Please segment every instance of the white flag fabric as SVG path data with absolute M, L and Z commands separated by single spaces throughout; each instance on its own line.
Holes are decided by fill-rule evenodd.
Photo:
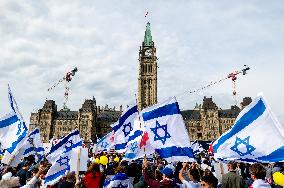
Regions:
M 70 171 L 75 171 L 76 173 L 77 169 L 79 171 L 87 171 L 87 164 L 89 159 L 88 156 L 88 149 L 86 148 L 76 148 L 71 150 L 72 154 L 71 152 L 70 167 Z M 78 162 L 79 160 L 79 164 Z
M 63 153 L 69 152 L 72 148 L 78 147 L 82 147 L 82 141 L 78 130 L 74 130 L 69 134 L 64 137 L 65 138 L 60 139 L 58 143 L 52 146 L 46 158 L 47 158 L 50 163 L 53 164 L 59 157 Z
M 21 122 L 15 112 L 11 112 L 11 113 L 6 115 L 0 119 L 0 140 L 3 149 L 6 149 L 11 147 L 14 141 L 16 141 L 20 138 L 24 138 L 19 136 L 26 132 L 23 128 Z
M 52 147 L 50 152 L 48 156 L 48 160 L 50 161 L 52 165 L 48 171 L 45 178 L 44 183 L 44 185 L 53 185 L 56 183 L 65 175 L 70 171 L 70 161 L 72 153 L 72 149 L 79 148 L 83 147 L 82 146 L 82 141 L 79 135 L 79 131 L 75 130 L 68 135 L 61 139 L 56 145 Z
M 2 147 L 6 150 L 4 156 L 2 160 L 2 163 L 7 164 L 9 164 L 14 156 L 19 152 L 19 148 L 24 144 L 24 138 L 26 137 L 28 130 L 22 117 L 19 111 L 18 107 L 10 89 L 9 85 L 8 87 L 8 97 L 10 102 L 11 110 L 12 108 L 12 113 L 10 113 L 4 117 L 0 119 L 0 142 L 2 143 Z
M 115 148 L 116 152 L 121 153 L 125 152 L 126 144 L 128 141 L 131 132 L 135 132 L 135 131 L 140 129 L 140 125 L 138 124 L 134 124 L 135 119 L 138 119 L 138 112 L 137 105 L 133 105 L 133 106 L 128 107 L 125 111 L 121 116 L 117 124 L 114 126 L 112 128 L 115 134 Z
M 118 173 L 110 180 L 105 182 L 104 187 L 105 188 L 116 188 L 114 187 L 121 188 L 133 188 L 133 185 L 132 185 L 130 180 L 126 174 L 122 173 Z
M 204 152 L 204 150 L 201 144 L 196 140 L 191 144 L 191 145 L 194 155 L 196 155 L 202 152 L 203 150 Z
M 155 151 L 152 147 L 149 142 L 149 138 L 145 130 L 144 125 L 141 125 L 141 129 L 130 133 L 130 135 L 128 141 L 126 145 L 126 151 L 123 159 L 122 160 L 130 161 L 135 160 L 139 158 L 143 158 L 145 155 L 148 156 L 151 154 L 153 154 Z M 134 122 L 134 124 L 141 124 L 138 118 Z
M 175 98 L 173 97 L 159 104 L 149 107 L 145 109 L 141 112 L 143 122 L 144 122 L 146 130 L 149 135 L 150 143 L 152 146 L 161 157 L 165 159 L 169 162 L 177 161 L 181 161 L 185 162 L 190 161 L 195 161 L 188 134 L 182 117 L 180 111 L 178 104 Z
M 25 139 L 23 146 L 19 149 L 19 153 L 14 157 L 12 162 L 11 162 L 10 166 L 15 167 L 21 162 L 21 159 L 30 155 L 35 155 L 38 159 L 39 162 L 44 156 L 44 149 L 43 144 L 40 137 L 40 133 L 38 127 L 28 134 L 28 135 Z
M 112 131 L 106 135 L 98 141 L 95 148 L 95 152 L 93 153 L 97 154 L 101 152 L 111 151 L 109 150 L 113 148 L 114 148 L 115 144 L 114 139 L 114 132 Z
M 253 100 L 250 104 L 241 111 L 236 120 L 234 125 L 218 139 L 213 143 L 214 154 L 214 158 L 218 160 L 236 160 L 250 162 L 268 162 L 266 163 L 284 161 L 284 127 L 280 124 L 275 116 L 272 112 L 264 98 L 260 93 L 257 98 Z

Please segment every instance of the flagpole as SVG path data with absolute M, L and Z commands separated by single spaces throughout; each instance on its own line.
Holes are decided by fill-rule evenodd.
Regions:
M 140 117 L 140 113 L 138 107 L 138 103 L 136 94 L 134 94 L 135 96 L 135 98 L 137 106 L 137 111 L 139 120 L 140 128 L 141 130 L 142 128 L 142 126 Z M 146 147 L 143 148 L 144 154 L 145 159 L 146 157 Z M 143 136 L 142 135 L 142 137 L 143 137 Z
M 78 150 L 79 148 L 78 154 L 77 165 L 76 172 L 75 176 L 76 174 L 76 183 L 80 182 L 79 181 L 79 175 L 80 161 L 81 152 L 81 148 L 79 146 Z

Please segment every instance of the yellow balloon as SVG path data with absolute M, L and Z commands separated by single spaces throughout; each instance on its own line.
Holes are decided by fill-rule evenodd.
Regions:
M 108 163 L 108 158 L 105 156 L 101 156 L 100 159 L 100 164 L 107 165 Z
M 276 184 L 282 186 L 284 186 L 284 174 L 283 174 L 279 172 L 275 172 L 273 175 L 273 179 Z
M 100 163 L 100 159 L 98 158 L 96 158 L 95 161 L 95 163 L 99 164 Z
M 115 162 L 119 162 L 119 157 L 115 157 L 114 160 Z

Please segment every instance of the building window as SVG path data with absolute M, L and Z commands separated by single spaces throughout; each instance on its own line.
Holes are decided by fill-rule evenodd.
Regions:
M 198 139 L 202 138 L 202 133 L 197 133 L 197 137 Z

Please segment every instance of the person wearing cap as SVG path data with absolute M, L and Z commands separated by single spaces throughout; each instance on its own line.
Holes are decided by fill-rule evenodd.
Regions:
M 149 164 L 147 160 L 144 160 L 144 165 L 143 172 L 144 180 L 149 187 L 152 188 L 157 188 L 161 187 L 166 188 L 178 188 L 179 186 L 173 180 L 173 174 L 174 174 L 172 169 L 168 167 L 166 167 L 159 171 L 156 169 L 155 172 L 155 179 L 149 177 L 149 176 L 147 173 L 147 169 Z M 159 181 L 158 176 L 159 172 L 162 174 L 162 179 L 163 180 Z
M 228 166 L 228 173 L 224 174 L 222 177 L 222 188 L 240 188 L 244 186 L 243 184 L 243 180 L 241 176 L 237 174 L 236 170 L 237 164 L 235 162 L 231 161 L 230 161 L 227 166 Z

